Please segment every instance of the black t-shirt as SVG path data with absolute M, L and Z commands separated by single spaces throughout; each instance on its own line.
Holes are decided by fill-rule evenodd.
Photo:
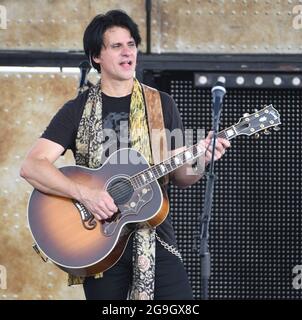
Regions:
M 75 142 L 79 125 L 88 96 L 88 91 L 85 91 L 73 100 L 68 101 L 57 113 L 53 118 L 48 126 L 42 135 L 42 138 L 48 139 L 61 145 L 66 150 L 71 149 L 75 155 Z M 131 94 L 123 97 L 111 97 L 102 93 L 102 109 L 103 125 L 105 141 L 104 150 L 106 157 L 111 145 L 110 142 L 115 140 L 110 138 L 111 132 L 117 137 L 117 148 L 131 146 L 131 141 L 129 142 L 128 124 L 131 98 Z M 183 131 L 183 125 L 177 108 L 172 98 L 166 93 L 160 92 L 165 128 L 171 132 L 175 129 Z M 173 228 L 171 224 L 170 215 L 167 218 L 160 226 L 157 227 L 157 231 L 160 237 L 170 244 L 176 244 Z M 184 139 L 174 139 L 172 133 L 172 139 L 167 139 L 169 149 L 174 150 L 184 145 Z

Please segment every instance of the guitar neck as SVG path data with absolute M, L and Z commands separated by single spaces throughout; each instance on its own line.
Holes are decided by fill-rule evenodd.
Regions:
M 280 113 L 271 105 L 264 107 L 263 109 L 252 114 L 245 115 L 235 124 L 219 132 L 218 137 L 230 140 L 240 135 L 251 135 L 271 127 L 277 127 L 280 123 Z M 130 181 L 135 189 L 140 188 L 172 172 L 190 161 L 192 161 L 201 156 L 205 151 L 196 144 L 158 164 L 154 165 L 147 169 L 131 177 Z
M 196 159 L 204 154 L 204 150 L 198 146 L 198 143 L 189 147 L 183 151 L 169 158 L 158 164 L 154 165 L 147 169 L 131 177 L 131 182 L 134 188 L 137 189 L 142 187 L 170 173 L 179 168 L 187 163 Z M 229 140 L 236 137 L 238 135 L 236 131 L 235 126 L 230 127 L 221 131 L 217 134 L 219 138 L 224 138 Z

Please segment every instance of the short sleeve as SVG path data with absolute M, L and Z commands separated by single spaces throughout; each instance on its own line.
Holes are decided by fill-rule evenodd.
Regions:
M 66 150 L 68 149 L 75 150 L 75 141 L 78 129 L 79 124 L 83 111 L 84 106 L 87 99 L 87 94 L 83 93 L 83 94 L 77 97 L 76 99 L 68 101 L 54 116 L 47 127 L 43 133 L 41 137 L 50 140 L 59 144 Z
M 184 146 L 185 144 L 184 126 L 178 109 L 172 97 L 166 93 L 160 92 L 162 107 L 165 126 L 167 130 L 167 141 L 169 150 L 174 150 Z

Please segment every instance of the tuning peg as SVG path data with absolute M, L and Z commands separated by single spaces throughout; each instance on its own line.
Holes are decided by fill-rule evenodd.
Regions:
M 278 131 L 282 129 L 278 126 L 274 126 L 276 127 L 273 127 L 273 130 Z
M 243 117 L 247 117 L 251 115 L 249 113 L 245 113 L 244 112 Z
M 254 135 L 255 139 L 257 139 L 261 136 L 259 135 L 261 134 L 257 133 Z
M 272 133 L 270 131 L 266 129 L 265 131 L 264 129 L 264 134 L 266 135 L 270 135 Z

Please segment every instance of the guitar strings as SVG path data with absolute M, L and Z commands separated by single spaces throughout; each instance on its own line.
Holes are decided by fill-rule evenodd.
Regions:
M 153 175 L 156 176 L 159 172 L 162 176 L 162 172 L 158 165 L 154 165 L 154 166 L 148 168 L 139 173 L 134 175 L 128 180 L 133 188 L 136 188 L 135 184 L 137 184 L 139 188 L 140 187 L 144 186 L 144 184 L 140 186 L 141 181 L 139 180 L 141 175 L 148 171 L 152 171 Z M 121 191 L 123 195 L 127 193 L 128 191 L 128 187 L 127 186 L 123 187 L 120 187 L 125 184 L 120 182 L 111 187 L 106 190 L 110 192 L 111 193 L 113 193 Z M 176 157 L 171 157 L 173 158 L 168 159 L 164 162 L 161 164 L 165 164 L 165 166 L 169 165 L 173 170 L 177 169 L 177 164 L 175 164 L 174 159 Z M 195 145 L 189 148 L 185 151 L 180 153 L 176 156 L 180 157 L 181 155 L 182 160 L 181 165 L 185 164 L 185 160 L 186 160 L 184 156 L 186 151 L 191 148 L 192 149 L 197 146 Z M 193 150 L 193 157 L 195 158 L 196 157 Z M 155 180 L 156 179 L 152 179 L 149 183 Z M 172 171 L 168 169 L 168 173 Z M 166 164 L 164 163 L 168 161 L 170 161 Z M 173 167 L 176 166 L 175 168 Z
M 133 176 L 129 179 L 130 185 L 129 184 L 126 187 L 125 184 L 126 183 L 120 182 L 117 183 L 111 187 L 110 186 L 107 190 L 111 195 L 116 196 L 122 196 L 126 194 L 129 190 L 129 188 L 131 184 L 131 186 L 134 190 L 136 186 L 133 184 L 137 184 L 138 187 L 143 187 L 145 185 L 142 185 L 140 186 L 140 181 L 137 181 L 137 179 L 141 173 Z M 155 167 L 147 168 L 152 171 L 155 173 Z M 153 180 L 148 183 L 155 181 Z M 143 172 L 146 171 L 145 169 Z M 157 174 L 159 173 L 157 172 L 156 172 Z M 147 183 L 149 182 L 147 181 L 146 181 Z M 118 192 L 118 194 L 115 193 Z
M 168 172 L 166 174 L 178 168 L 178 166 L 175 162 L 174 159 L 181 156 L 182 160 L 181 165 L 185 164 L 186 160 L 185 156 L 185 152 L 189 151 L 189 149 L 192 149 L 193 158 L 196 158 L 197 156 L 194 152 L 193 148 L 197 146 L 196 145 L 192 145 L 194 146 L 191 146 L 184 151 L 168 159 L 167 159 L 161 163 L 163 165 L 165 165 L 166 169 L 168 164 L 172 169 L 172 170 L 167 169 Z M 164 175 L 160 168 L 159 169 L 160 164 L 158 164 L 144 170 L 141 172 L 131 177 L 133 180 L 133 178 L 137 178 L 149 170 L 156 174 L 160 173 L 160 175 Z
M 148 171 L 151 171 L 155 177 L 155 179 L 152 178 L 152 179 L 149 183 L 157 179 L 156 176 L 158 174 L 162 175 L 163 173 L 159 167 L 159 164 L 158 164 L 151 167 L 146 168 L 146 169 L 139 173 L 134 175 L 128 180 L 133 188 L 137 187 L 135 186 L 136 183 L 138 187 L 140 187 L 144 186 L 144 184 L 140 186 L 141 182 L 140 180 L 140 176 L 141 176 Z M 177 157 L 181 157 L 181 165 L 185 164 L 186 160 L 185 156 L 185 152 L 189 151 L 193 153 L 193 158 L 196 158 L 197 156 L 194 151 L 194 147 L 197 147 L 196 143 L 195 145 L 191 146 L 184 151 L 168 159 L 161 163 L 162 164 L 167 168 L 167 164 L 168 165 L 173 169 L 171 170 L 168 169 L 168 173 L 176 169 L 177 169 L 178 165 L 173 161 Z M 118 192 L 122 192 L 122 196 L 128 192 L 128 186 L 124 187 L 120 186 L 125 184 L 124 183 L 118 183 L 113 186 L 107 189 L 108 192 L 113 193 Z M 225 131 L 220 131 L 219 135 L 223 133 Z M 147 183 L 149 182 L 147 181 L 143 181 Z
M 156 176 L 159 172 L 160 174 L 162 173 L 158 171 L 158 167 L 156 164 L 156 166 L 149 168 L 145 170 L 140 173 L 133 176 L 128 180 L 126 181 L 129 181 L 131 186 L 134 188 L 135 188 L 137 184 L 137 187 L 143 187 L 144 185 L 144 184 L 140 186 L 141 182 L 139 177 L 141 175 L 145 172 L 149 170 L 152 171 L 154 176 Z M 125 186 L 125 184 L 121 182 L 120 182 L 118 183 L 117 183 L 111 187 L 108 188 L 107 191 L 112 192 L 121 191 L 125 193 L 129 187 L 130 186 Z M 145 182 L 150 183 L 155 180 L 153 179 L 151 181 L 147 181 Z

